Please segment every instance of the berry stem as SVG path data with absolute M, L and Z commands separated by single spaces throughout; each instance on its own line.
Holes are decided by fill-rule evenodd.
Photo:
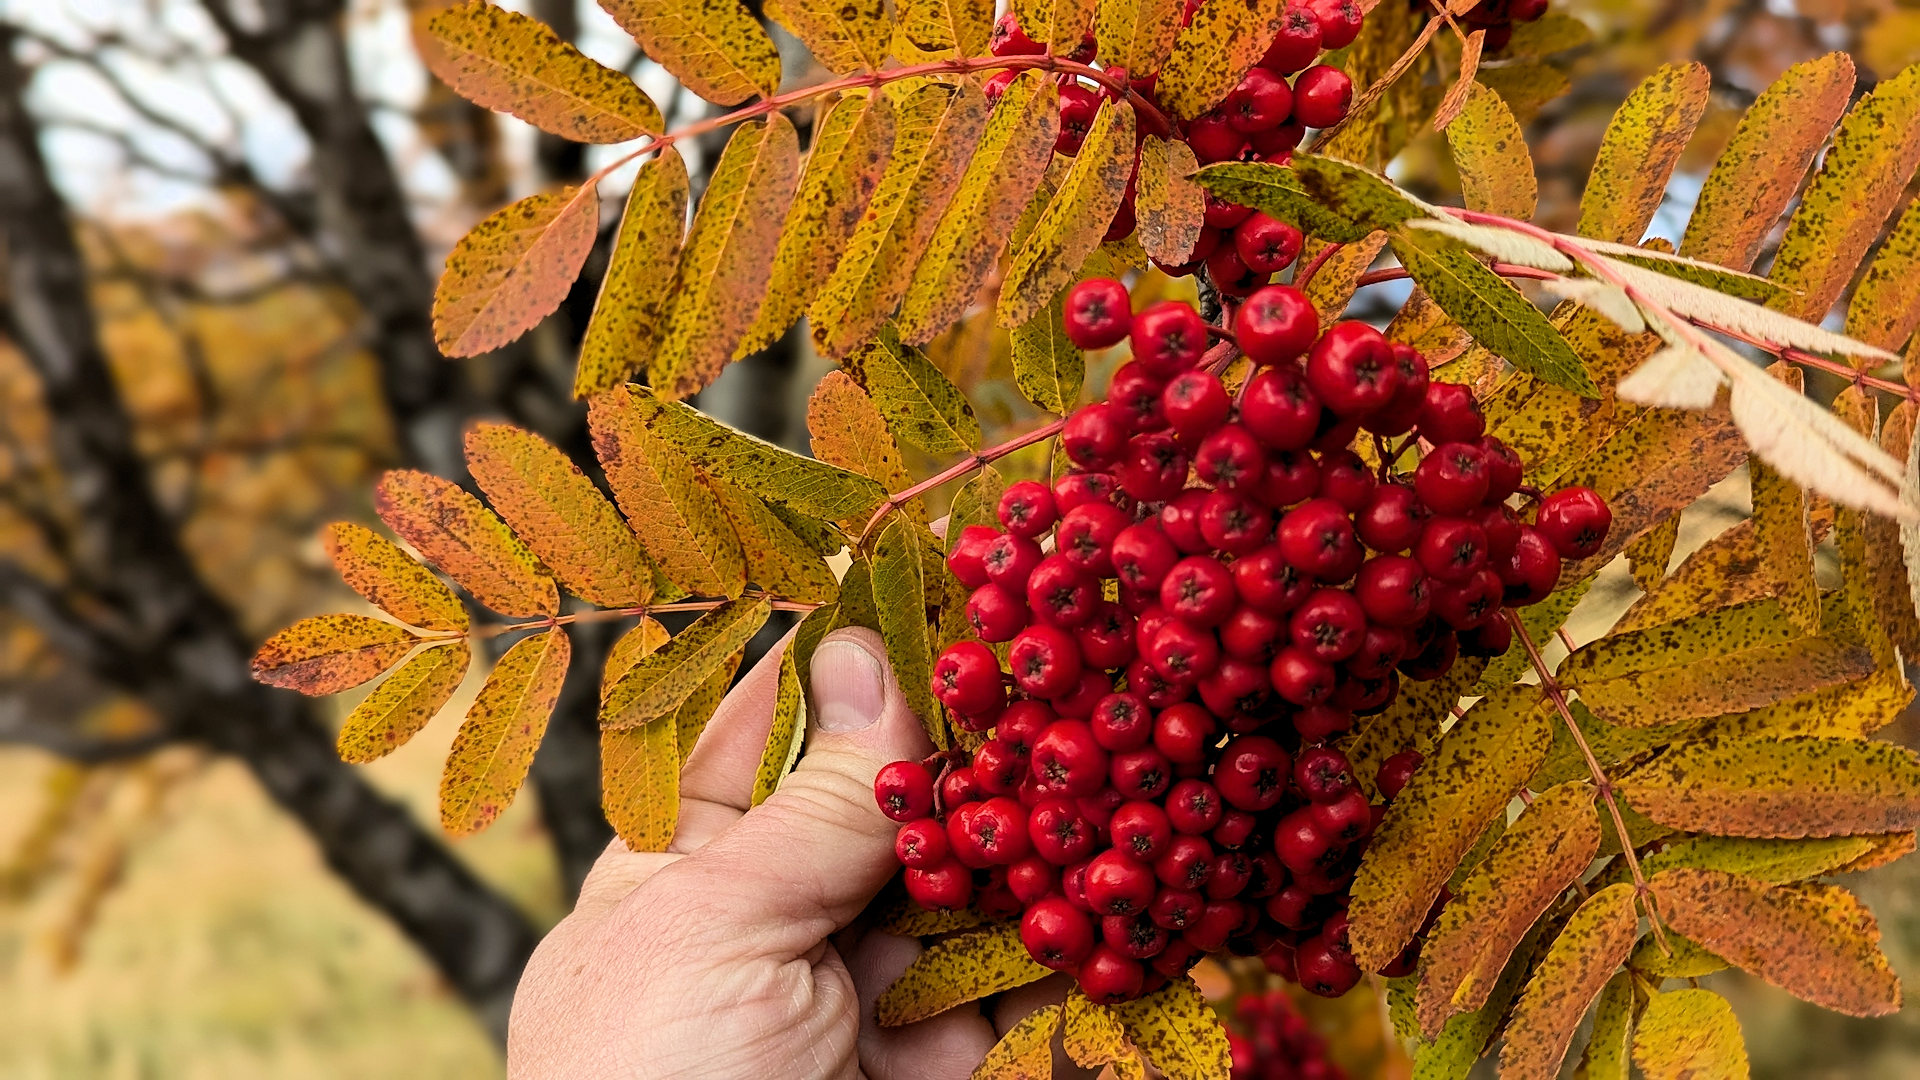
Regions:
M 1571 738 L 1583 757 L 1600 797 L 1606 804 L 1638 897 L 1646 912 L 1655 937 L 1664 953 L 1672 954 L 1611 783 L 1571 713 L 1565 691 L 1546 664 L 1517 611 L 1508 608 L 1504 613 L 1516 640 L 1524 649 L 1542 687 L 1558 712 Z
M 600 169 L 580 186 L 583 191 L 591 188 L 612 172 L 641 156 L 659 152 L 679 142 L 835 93 L 857 89 L 875 89 L 888 84 L 926 76 L 1005 70 L 1038 69 L 1058 74 L 1070 74 L 1094 82 L 1116 97 L 1123 97 L 1163 135 L 1173 132 L 1172 122 L 1154 103 L 1132 89 L 1126 80 L 1096 67 L 1047 54 L 956 58 L 848 76 L 776 94 L 730 112 L 710 117 L 652 138 Z

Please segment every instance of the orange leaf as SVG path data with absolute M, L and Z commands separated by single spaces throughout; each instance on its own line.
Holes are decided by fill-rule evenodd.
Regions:
M 418 471 L 400 470 L 386 472 L 375 489 L 375 510 L 388 526 L 489 608 L 506 616 L 554 615 L 558 610 L 558 588 L 528 547 L 485 505 L 450 481 Z
M 448 257 L 434 297 L 433 318 L 436 343 L 448 357 L 475 356 L 503 346 L 537 325 L 563 302 L 596 238 L 599 204 L 594 184 L 530 196 L 501 209 L 479 223 L 458 242 Z
M 601 782 L 603 811 L 619 836 L 633 851 L 665 851 L 677 824 L 680 773 L 684 754 L 678 743 L 678 724 L 651 724 L 637 728 L 601 731 Z M 602 693 L 634 664 L 670 639 L 665 627 L 652 618 L 644 618 L 610 648 L 605 664 Z
M 1436 131 L 1446 130 L 1460 114 L 1465 106 L 1470 93 L 1476 85 L 1475 78 L 1482 54 L 1486 34 L 1484 29 L 1475 29 L 1466 39 L 1462 47 L 1462 54 L 1458 76 L 1446 93 L 1437 109 L 1433 125 Z
M 1810 1002 L 1853 1016 L 1878 1016 L 1898 1011 L 1901 1000 L 1900 984 L 1879 947 L 1880 931 L 1872 915 L 1850 892 L 1831 885 L 1811 884 L 1778 887 L 1727 871 L 1685 868 L 1659 872 L 1650 881 L 1660 915 L 1672 927 L 1724 959 Z
M 252 675 L 260 682 L 314 696 L 336 693 L 373 679 L 404 657 L 418 641 L 405 628 L 366 616 L 350 614 L 337 614 L 306 618 L 277 633 L 260 647 L 252 659 Z
M 1600 822 L 1594 810 L 1594 788 L 1574 781 L 1553 788 L 1534 800 L 1468 876 L 1459 891 L 1444 907 L 1423 948 L 1417 1002 L 1422 1030 L 1432 1038 L 1450 1016 L 1482 1008 L 1516 946 L 1553 902 L 1588 869 L 1600 845 Z
M 439 790 L 442 826 L 455 835 L 465 835 L 486 827 L 513 801 L 525 778 L 563 684 L 572 651 L 565 630 L 557 628 L 523 638 L 504 654 L 471 706 L 449 752 Z
M 573 394 L 579 398 L 618 386 L 644 365 L 653 352 L 670 281 L 674 275 L 686 226 L 689 185 L 685 162 L 671 146 L 641 167 L 630 189 L 611 256 L 581 347 Z
M 663 67 L 699 96 L 718 105 L 734 105 L 753 96 L 772 96 L 781 80 L 781 59 L 770 37 L 740 0 L 599 0 L 601 7 L 641 45 L 646 56 Z
M 403 622 L 429 630 L 464 631 L 469 625 L 468 613 L 455 595 L 440 579 L 392 542 L 355 522 L 336 522 L 329 525 L 321 537 L 326 550 L 345 583 L 371 603 Z
M 1584 902 L 1549 949 L 1523 993 L 1508 1025 L 1501 1063 L 1502 1080 L 1551 1080 L 1556 1074 L 1584 1014 L 1632 949 L 1638 930 L 1633 885 L 1624 883 L 1602 889 Z
M 912 485 L 897 446 L 872 398 L 843 370 L 833 370 L 820 382 L 808 403 L 807 422 L 815 458 L 875 480 L 888 492 L 898 492 Z
M 1705 112 L 1711 78 L 1704 64 L 1667 64 L 1645 80 L 1624 102 L 1609 125 L 1582 199 L 1582 214 L 1578 229 L 1579 235 L 1617 243 L 1638 244 L 1662 200 L 1673 171 Z
M 391 673 L 353 710 L 341 727 L 337 740 L 337 750 L 342 760 L 353 763 L 371 762 L 398 748 L 432 720 L 462 682 L 470 662 L 470 648 L 464 639 L 428 648 Z
M 505 424 L 479 423 L 467 431 L 465 446 L 470 471 L 495 508 L 575 595 L 603 607 L 623 607 L 645 603 L 653 595 L 651 566 L 634 535 L 602 493 L 564 453 L 535 434 Z
M 618 143 L 665 131 L 661 112 L 630 78 L 585 56 L 539 20 L 478 0 L 429 14 L 421 13 L 427 33 L 420 36 L 422 60 L 439 77 L 466 98 L 486 108 L 507 112 L 552 134 L 578 142 Z

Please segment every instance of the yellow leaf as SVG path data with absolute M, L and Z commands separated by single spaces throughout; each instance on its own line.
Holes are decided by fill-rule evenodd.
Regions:
M 1102 105 L 1073 164 L 1024 242 L 1015 250 L 1002 290 L 997 316 L 1002 326 L 1015 327 L 1027 321 L 1069 284 L 1099 244 L 1120 205 L 1134 163 L 1134 110 L 1124 102 L 1106 101 Z
M 791 452 L 718 423 L 680 402 L 664 402 L 648 393 L 632 393 L 628 399 L 640 422 L 687 456 L 692 465 L 704 473 L 738 485 L 769 501 L 818 520 L 841 520 L 872 512 L 887 496 L 879 484 L 866 477 Z
M 1191 978 L 1183 976 L 1170 981 L 1165 987 L 1141 998 L 1111 1006 L 1111 1011 L 1119 1018 L 1131 1042 L 1141 1055 L 1169 1080 L 1227 1080 L 1231 1057 L 1224 1027 Z
M 486 505 L 449 481 L 418 471 L 398 470 L 385 473 L 375 490 L 374 506 L 382 520 L 435 566 L 444 571 L 485 606 L 503 615 L 522 616 L 557 614 L 558 588 L 529 548 Z
M 618 638 L 610 648 L 603 663 L 603 673 L 599 697 L 603 703 L 613 685 L 640 660 L 656 651 L 668 641 L 671 635 L 662 624 L 652 617 L 642 617 L 639 622 Z
M 1552 739 L 1552 720 L 1538 687 L 1521 684 L 1485 697 L 1450 729 L 1390 808 L 1362 858 L 1352 889 L 1350 938 L 1355 959 L 1364 970 L 1376 970 L 1397 956 L 1420 927 L 1440 889 L 1495 815 L 1501 812 L 1544 758 Z
M 1191 20 L 1176 36 L 1170 55 L 1161 71 L 1155 93 L 1161 105 L 1182 120 L 1190 120 L 1221 103 L 1251 67 L 1256 64 L 1281 28 L 1287 6 L 1285 0 L 1250 0 L 1244 3 L 1219 3 L 1202 5 Z
M 743 649 L 730 657 L 676 709 L 673 722 L 678 732 L 677 739 L 680 763 L 683 767 L 731 686 L 744 656 Z
M 974 86 L 931 83 L 900 91 L 906 100 L 896 100 L 897 128 L 894 150 L 868 208 L 838 264 L 809 309 L 814 344 L 823 354 L 838 359 L 871 338 L 900 302 L 925 247 L 960 182 L 989 114 L 986 100 Z
M 1174 40 L 1180 28 L 1184 6 L 1183 0 L 1099 0 L 1094 19 L 1097 54 L 1102 66 L 1111 70 L 1123 69 L 1136 76 L 1160 71 L 1171 52 Z
M 652 595 L 652 567 L 635 537 L 602 493 L 564 453 L 535 434 L 505 424 L 481 423 L 469 428 L 464 442 L 470 471 L 493 505 L 541 559 L 575 595 L 605 608 L 644 604 Z
M 820 460 L 873 479 L 891 493 L 910 487 L 912 482 L 902 461 L 900 451 L 871 397 L 845 371 L 835 370 L 822 379 L 808 402 L 807 421 L 813 455 Z
M 618 143 L 665 131 L 661 112 L 630 78 L 585 56 L 538 20 L 477 0 L 423 16 L 426 29 L 420 56 L 430 69 L 462 95 L 486 108 L 507 112 L 549 133 L 578 142 Z
M 648 723 L 676 709 L 757 632 L 772 610 L 765 599 L 732 600 L 706 613 L 662 646 L 636 662 L 604 689 L 600 720 L 603 729 L 623 729 Z
M 715 495 L 702 485 L 688 458 L 644 422 L 635 400 L 648 396 L 617 387 L 591 399 L 588 418 L 594 448 L 607 477 L 607 481 L 640 544 L 675 585 L 694 595 L 738 596 L 745 584 L 746 564 L 742 546 Z
M 872 564 L 872 586 L 879 626 L 893 669 L 907 701 L 938 748 L 945 749 L 948 741 L 943 709 L 930 692 L 933 657 L 927 622 L 928 592 L 923 570 L 929 552 L 938 550 L 927 528 L 903 514 L 894 514 L 880 533 Z
M 1556 786 L 1535 799 L 1466 878 L 1442 912 L 1422 948 L 1418 1002 L 1421 1028 L 1431 1038 L 1450 1016 L 1482 1008 L 1516 946 L 1555 900 L 1590 867 L 1600 844 L 1600 826 L 1594 807 L 1595 790 L 1588 784 L 1575 782 Z
M 1594 894 L 1581 905 L 1548 950 L 1525 989 L 1509 1023 L 1501 1059 L 1501 1077 L 1516 1080 L 1551 1080 L 1556 1074 L 1584 1014 L 1598 996 L 1616 968 L 1628 957 L 1638 931 L 1632 884 L 1614 884 Z
M 372 762 L 398 748 L 434 718 L 463 680 L 470 661 L 469 645 L 462 639 L 448 645 L 428 648 L 400 667 L 373 689 L 345 720 L 337 738 L 337 750 L 342 760 L 352 763 Z
M 1807 169 L 1846 108 L 1854 83 L 1854 63 L 1846 53 L 1837 52 L 1793 65 L 1753 102 L 1702 186 L 1681 245 L 1680 253 L 1741 270 L 1750 268 L 1778 218 L 1798 190 Z
M 1034 961 L 1020 941 L 1017 923 L 1004 923 L 940 940 L 927 948 L 879 997 L 875 1006 L 876 1021 L 883 1027 L 895 1027 L 931 1017 L 959 1005 L 1040 980 L 1052 972 Z
M 1920 322 L 1920 298 L 1910 286 L 1920 273 L 1920 203 L 1911 203 L 1882 244 L 1851 297 L 1846 313 L 1845 334 L 1885 349 L 1898 349 L 1907 342 Z
M 1001 255 L 1014 224 L 1050 163 L 1060 124 L 1058 90 L 1047 73 L 1031 70 L 1018 73 L 995 105 L 980 142 L 907 287 L 896 322 L 901 338 L 911 344 L 924 344 L 955 323 L 976 300 L 976 292 Z
M 1899 746 L 1851 739 L 1792 736 L 1779 739 L 1706 737 L 1681 744 L 1619 778 L 1617 789 L 1631 805 L 1654 820 L 1678 829 L 1734 836 L 1769 837 L 1857 835 L 1911 830 L 1920 824 L 1920 757 Z
M 647 363 L 658 337 L 663 303 L 678 259 L 686 224 L 690 183 L 684 162 L 677 150 L 670 147 L 641 167 L 630 190 L 610 260 L 582 344 L 574 388 L 575 397 L 583 397 L 618 386 Z
M 355 522 L 334 522 L 322 534 L 324 546 L 344 582 L 371 603 L 402 622 L 428 630 L 463 631 L 470 625 L 467 612 L 456 596 L 440 579 L 393 543 Z
M 1446 139 L 1459 172 L 1464 204 L 1469 208 L 1523 220 L 1532 219 L 1539 191 L 1533 161 L 1520 125 L 1498 94 L 1477 82 L 1469 82 L 1460 114 L 1446 128 Z
M 769 97 L 777 90 L 781 79 L 780 57 L 768 35 L 740 0 L 599 0 L 601 7 L 640 44 L 647 57 L 663 67 L 699 96 L 718 105 L 734 105 L 754 96 Z
M 978 448 L 981 436 L 979 423 L 965 394 L 917 348 L 903 343 L 891 327 L 883 327 L 880 337 L 843 360 L 843 369 L 870 395 L 896 439 L 933 456 L 967 453 Z
M 1199 166 L 1192 150 L 1185 142 L 1148 134 L 1142 143 L 1139 154 L 1135 205 L 1139 243 L 1148 255 L 1161 262 L 1175 264 L 1183 262 L 1195 247 L 1204 224 L 1205 192 L 1190 178 Z
M 792 601 L 822 603 L 833 600 L 839 590 L 838 580 L 818 552 L 784 523 L 760 498 L 718 479 L 708 478 L 707 484 L 725 515 L 745 557 L 745 578 L 773 597 Z
M 513 800 L 525 778 L 563 684 L 571 656 L 570 642 L 564 629 L 555 628 L 521 639 L 503 655 L 467 713 L 448 755 L 440 787 L 441 820 L 445 830 L 463 836 L 488 826 Z
M 436 342 L 446 355 L 456 357 L 476 356 L 509 343 L 539 323 L 565 299 L 596 237 L 599 205 L 594 183 L 530 196 L 495 212 L 468 232 L 450 252 L 436 290 L 432 315 Z
M 1062 1005 L 1048 1005 L 1034 1011 L 1015 1024 L 988 1053 L 972 1075 L 973 1080 L 1046 1080 L 1052 1076 L 1053 1055 L 1052 1042 L 1061 1020 Z
M 1372 799 L 1379 795 L 1374 776 L 1385 759 L 1408 749 L 1430 757 L 1434 743 L 1454 707 L 1485 668 L 1484 661 L 1463 657 L 1440 679 L 1428 681 L 1404 680 L 1396 698 L 1381 712 L 1355 718 L 1354 726 L 1341 745 L 1353 766 L 1352 772 L 1359 786 Z
M 909 64 L 961 57 L 979 56 L 986 52 L 995 7 L 994 0 L 897 0 L 895 8 L 897 22 L 891 46 L 894 55 Z
M 1622 972 L 1612 977 L 1603 989 L 1595 1009 L 1592 1031 L 1576 1075 L 1582 1080 L 1629 1080 L 1630 1051 L 1634 1025 L 1643 1002 L 1630 973 Z
M 780 231 L 766 294 L 753 324 L 734 352 L 737 359 L 771 345 L 803 314 L 832 274 L 855 231 L 891 158 L 895 135 L 895 112 L 884 94 L 841 97 L 815 132 L 794 199 Z
M 417 643 L 415 636 L 403 627 L 366 616 L 350 614 L 337 614 L 305 618 L 274 635 L 258 649 L 251 661 L 252 676 L 260 682 L 314 696 L 337 693 L 373 679 L 404 657 Z
M 1920 161 L 1920 65 L 1881 82 L 1855 105 L 1841 124 L 1817 174 L 1807 186 L 1781 240 L 1768 277 L 1789 289 L 1770 306 L 1810 321 L 1820 321 L 1850 281 L 1893 210 L 1899 205 Z
M 1061 290 L 1023 324 L 1013 328 L 1010 336 L 1011 358 L 1014 382 L 1021 395 L 1041 408 L 1065 416 L 1080 397 L 1085 374 L 1085 355 L 1065 336 L 1063 320 L 1066 290 Z M 1080 277 L 1106 276 L 1111 268 L 1104 253 L 1096 250 L 1082 269 Z
M 1785 884 L 1829 874 L 1875 851 L 1885 838 L 1868 836 L 1848 836 L 1799 839 L 1779 839 L 1697 836 L 1674 841 L 1641 859 L 1643 873 L 1650 876 L 1669 869 L 1694 868 L 1735 873 L 1772 884 Z M 1892 836 L 1911 837 L 1909 832 Z
M 767 0 L 764 9 L 767 15 L 788 29 L 803 42 L 825 68 L 843 75 L 858 70 L 878 71 L 886 62 L 893 29 L 884 0 Z
M 1127 1042 L 1126 1029 L 1111 1009 L 1093 1002 L 1077 986 L 1068 991 L 1063 1014 L 1063 1047 L 1069 1058 L 1083 1068 L 1094 1069 L 1133 1057 L 1133 1053 Z
M 1058 46 L 1050 51 L 1063 55 L 1073 50 L 1090 30 L 1096 0 L 1011 0 L 1010 6 L 1025 34 L 1037 43 Z
M 770 120 L 746 123 L 737 128 L 716 166 L 690 230 L 671 289 L 673 300 L 662 319 L 658 347 L 649 365 L 649 381 L 659 395 L 674 400 L 696 392 L 717 378 L 756 318 L 795 185 L 799 163 L 797 134 L 784 116 L 776 113 Z
M 609 823 L 630 850 L 638 852 L 666 852 L 676 829 L 680 797 L 679 785 L 683 755 L 678 743 L 678 724 L 663 722 L 601 732 L 601 772 L 602 806 Z
M 1750 1075 L 1747 1055 L 1737 1018 L 1727 1000 L 1712 992 L 1693 988 L 1654 995 L 1641 1017 L 1633 1041 L 1632 1058 L 1649 1080 L 1745 1080 Z
M 1482 28 L 1471 32 L 1462 44 L 1460 65 L 1458 75 L 1443 97 L 1437 108 L 1433 123 L 1434 130 L 1446 130 L 1459 116 L 1476 84 L 1475 79 L 1485 44 L 1486 33 Z
M 1710 77 L 1705 66 L 1697 63 L 1664 65 L 1630 94 L 1610 123 L 1583 195 L 1579 235 L 1628 244 L 1638 243 L 1660 205 L 1672 173 L 1700 121 L 1707 105 Z
M 750 804 L 757 806 L 771 796 L 799 757 L 805 736 L 804 696 L 794 648 L 790 646 L 782 656 L 779 667 L 771 728 L 756 775 Z

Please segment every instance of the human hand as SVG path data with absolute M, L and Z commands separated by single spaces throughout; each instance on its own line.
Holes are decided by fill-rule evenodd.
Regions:
M 771 724 L 782 647 L 771 652 L 726 696 L 682 774 L 680 823 L 667 853 L 632 853 L 616 839 L 586 878 L 576 908 L 540 944 L 522 977 L 509 1024 L 508 1068 L 515 1079 L 709 1076 L 958 1080 L 968 1076 L 997 1038 L 1023 1015 L 1063 993 L 1057 977 L 1002 997 L 991 1019 L 969 1006 L 902 1028 L 881 1030 L 872 1021 L 874 999 L 921 950 L 917 942 L 865 927 L 860 912 L 894 873 L 894 824 L 879 813 L 872 796 L 874 774 L 888 761 L 925 756 L 932 748 L 894 680 L 881 641 L 869 630 L 829 633 L 811 660 L 814 708 L 800 765 L 760 807 L 749 808 L 755 774 Z

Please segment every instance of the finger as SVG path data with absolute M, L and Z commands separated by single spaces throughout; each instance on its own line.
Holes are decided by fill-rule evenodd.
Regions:
M 731 688 L 700 735 L 682 773 L 680 817 L 671 851 L 693 852 L 736 821 L 750 806 L 755 778 L 771 729 L 781 661 L 794 633 L 790 631 Z
M 597 921 L 660 870 L 682 857 L 672 853 L 632 852 L 621 839 L 615 838 L 600 855 L 583 881 L 571 917 Z
M 878 636 L 868 629 L 849 629 L 828 634 L 815 652 L 810 666 L 814 706 L 801 763 L 768 800 L 691 857 L 669 868 L 677 886 L 707 898 L 713 927 L 735 931 L 740 950 L 794 958 L 838 928 L 847 924 L 898 868 L 892 849 L 896 825 L 880 813 L 871 794 L 875 774 L 888 761 L 925 756 L 931 745 L 894 679 Z
M 890 1080 L 911 1077 L 929 1080 L 965 1080 L 995 1042 L 994 1030 L 975 1005 L 967 1004 L 915 1023 L 895 1028 L 881 1028 L 873 1021 L 875 1005 L 880 995 L 923 950 L 917 940 L 876 931 L 865 935 L 844 957 L 860 1001 L 862 1023 L 859 1039 L 859 1061 L 870 1080 Z

